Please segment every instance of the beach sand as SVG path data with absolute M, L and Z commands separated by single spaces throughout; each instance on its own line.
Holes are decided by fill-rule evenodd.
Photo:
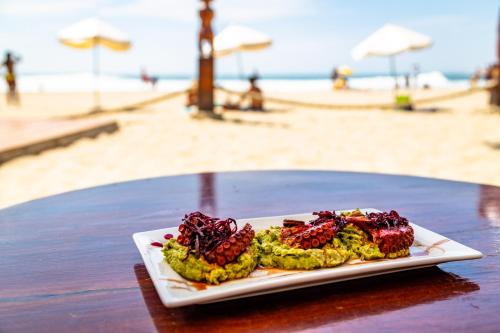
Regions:
M 119 122 L 120 130 L 112 135 L 104 134 L 95 139 L 83 139 L 69 146 L 46 151 L 39 155 L 22 157 L 0 165 L 0 208 L 36 198 L 87 187 L 134 179 L 199 172 L 272 169 L 304 169 L 341 170 L 422 176 L 500 185 L 500 114 L 488 110 L 486 93 L 478 93 L 450 101 L 430 104 L 441 109 L 437 112 L 409 112 L 355 109 L 347 111 L 318 110 L 269 104 L 270 113 L 231 112 L 226 114 L 225 121 L 191 119 L 183 108 L 185 97 L 179 97 L 132 112 L 115 113 L 98 117 L 115 119 Z M 90 93 L 73 93 L 61 94 L 49 93 L 45 94 L 23 94 L 21 108 L 6 108 L 4 101 L 0 101 L 0 119 L 8 117 L 53 117 L 82 113 L 90 108 L 92 100 Z M 372 102 L 383 103 L 390 100 L 391 92 L 355 91 L 345 92 L 318 91 L 305 93 L 276 93 L 272 96 L 315 102 L 364 104 Z M 141 93 L 103 93 L 103 104 L 107 107 L 114 107 L 159 95 L 159 92 Z M 442 91 L 422 91 L 415 93 L 417 98 L 447 93 Z

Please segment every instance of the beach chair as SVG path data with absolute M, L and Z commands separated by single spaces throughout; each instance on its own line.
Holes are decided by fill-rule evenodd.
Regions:
M 413 106 L 410 94 L 408 93 L 397 93 L 395 96 L 395 105 L 396 109 L 401 110 L 405 110 L 409 111 L 413 110 Z

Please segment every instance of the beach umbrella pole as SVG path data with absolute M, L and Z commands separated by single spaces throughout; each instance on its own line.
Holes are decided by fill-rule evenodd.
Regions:
M 99 46 L 95 45 L 93 49 L 93 67 L 94 79 L 93 77 L 94 83 L 94 109 L 96 110 L 100 110 L 100 84 L 99 79 L 100 75 L 99 54 Z
M 389 56 L 389 62 L 391 75 L 394 77 L 395 83 L 394 90 L 396 91 L 398 88 L 397 73 L 396 66 L 396 62 L 395 57 L 396 56 L 393 55 Z
M 240 80 L 244 80 L 244 72 L 243 61 L 241 52 L 236 52 L 237 54 L 236 56 L 237 60 L 239 75 Z

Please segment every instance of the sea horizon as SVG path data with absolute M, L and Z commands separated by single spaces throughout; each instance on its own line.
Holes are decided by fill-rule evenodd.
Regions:
M 258 72 L 259 78 L 265 80 L 318 80 L 331 79 L 331 73 L 319 73 L 315 72 L 307 73 L 262 73 Z M 92 74 L 90 71 L 39 71 L 35 72 L 27 71 L 26 72 L 20 71 L 18 76 L 34 76 L 57 75 Z M 195 78 L 197 74 L 181 73 L 154 73 L 147 73 L 161 80 L 191 80 Z M 440 72 L 449 80 L 468 80 L 473 73 L 465 71 L 444 71 L 431 70 L 427 71 L 422 71 L 419 73 Z M 354 72 L 349 78 L 367 78 L 391 76 L 389 72 L 379 71 L 381 72 Z M 130 73 L 110 72 L 102 71 L 100 75 L 136 79 L 141 78 L 140 72 L 134 73 Z M 241 76 L 236 73 L 221 73 L 216 75 L 216 78 L 226 80 L 241 80 Z M 402 71 L 398 71 L 397 76 L 410 75 L 414 75 L 414 72 Z M 247 72 L 242 76 L 245 78 L 253 74 L 253 72 Z
M 151 85 L 143 82 L 139 73 L 124 73 L 102 72 L 98 79 L 90 72 L 22 72 L 18 74 L 18 85 L 20 93 L 33 92 L 83 92 L 98 89 L 104 92 L 147 91 L 151 90 Z M 286 92 L 327 91 L 332 89 L 332 82 L 329 74 L 323 73 L 309 73 L 275 74 L 259 73 L 259 85 L 266 91 Z M 427 87 L 435 89 L 464 89 L 469 87 L 469 73 L 461 72 L 448 72 L 431 71 L 419 73 L 417 77 L 410 75 L 410 86 L 420 88 Z M 391 90 L 394 86 L 394 77 L 385 72 L 355 73 L 347 79 L 350 88 L 368 90 Z M 179 74 L 149 74 L 158 79 L 155 90 L 168 92 L 184 90 L 191 86 L 195 76 L 183 73 Z M 216 84 L 226 88 L 242 91 L 248 89 L 248 78 L 251 74 L 246 73 L 241 77 L 237 74 L 222 73 L 216 76 Z M 406 82 L 405 73 L 400 71 L 397 78 L 400 86 L 404 86 Z M 4 91 L 6 87 L 0 85 L 0 91 Z

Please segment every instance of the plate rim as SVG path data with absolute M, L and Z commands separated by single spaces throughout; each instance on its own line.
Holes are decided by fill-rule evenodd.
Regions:
M 397 259 L 406 259 L 408 257 L 383 260 L 385 264 L 383 269 L 373 270 L 373 265 L 346 266 L 342 265 L 334 267 L 308 271 L 309 275 L 298 274 L 274 277 L 271 281 L 264 279 L 260 281 L 256 281 L 250 286 L 234 289 L 228 289 L 210 293 L 203 293 L 180 298 L 169 292 L 168 288 L 165 288 L 165 282 L 156 274 L 151 257 L 145 250 L 141 238 L 147 234 L 162 232 L 172 232 L 171 228 L 177 231 L 177 227 L 163 228 L 133 233 L 132 237 L 140 253 L 149 275 L 162 302 L 166 307 L 171 308 L 197 304 L 205 304 L 258 295 L 273 293 L 325 284 L 332 283 L 378 275 L 389 274 L 395 272 L 422 268 L 452 261 L 470 260 L 484 257 L 481 252 L 414 223 L 410 222 L 411 226 L 419 232 L 429 233 L 447 240 L 462 248 L 468 254 L 448 254 L 444 256 L 435 256 L 413 257 L 412 262 L 403 262 Z M 262 216 L 253 218 L 235 219 L 239 223 L 268 219 L 307 215 L 312 215 L 311 212 L 270 216 Z M 328 276 L 340 269 L 347 270 L 353 274 L 346 274 L 339 276 Z M 373 208 L 361 208 L 362 211 L 381 211 Z M 335 212 L 350 211 L 354 209 L 343 209 Z M 287 286 L 283 288 L 283 282 L 288 282 Z M 251 287 L 252 291 L 244 290 Z

